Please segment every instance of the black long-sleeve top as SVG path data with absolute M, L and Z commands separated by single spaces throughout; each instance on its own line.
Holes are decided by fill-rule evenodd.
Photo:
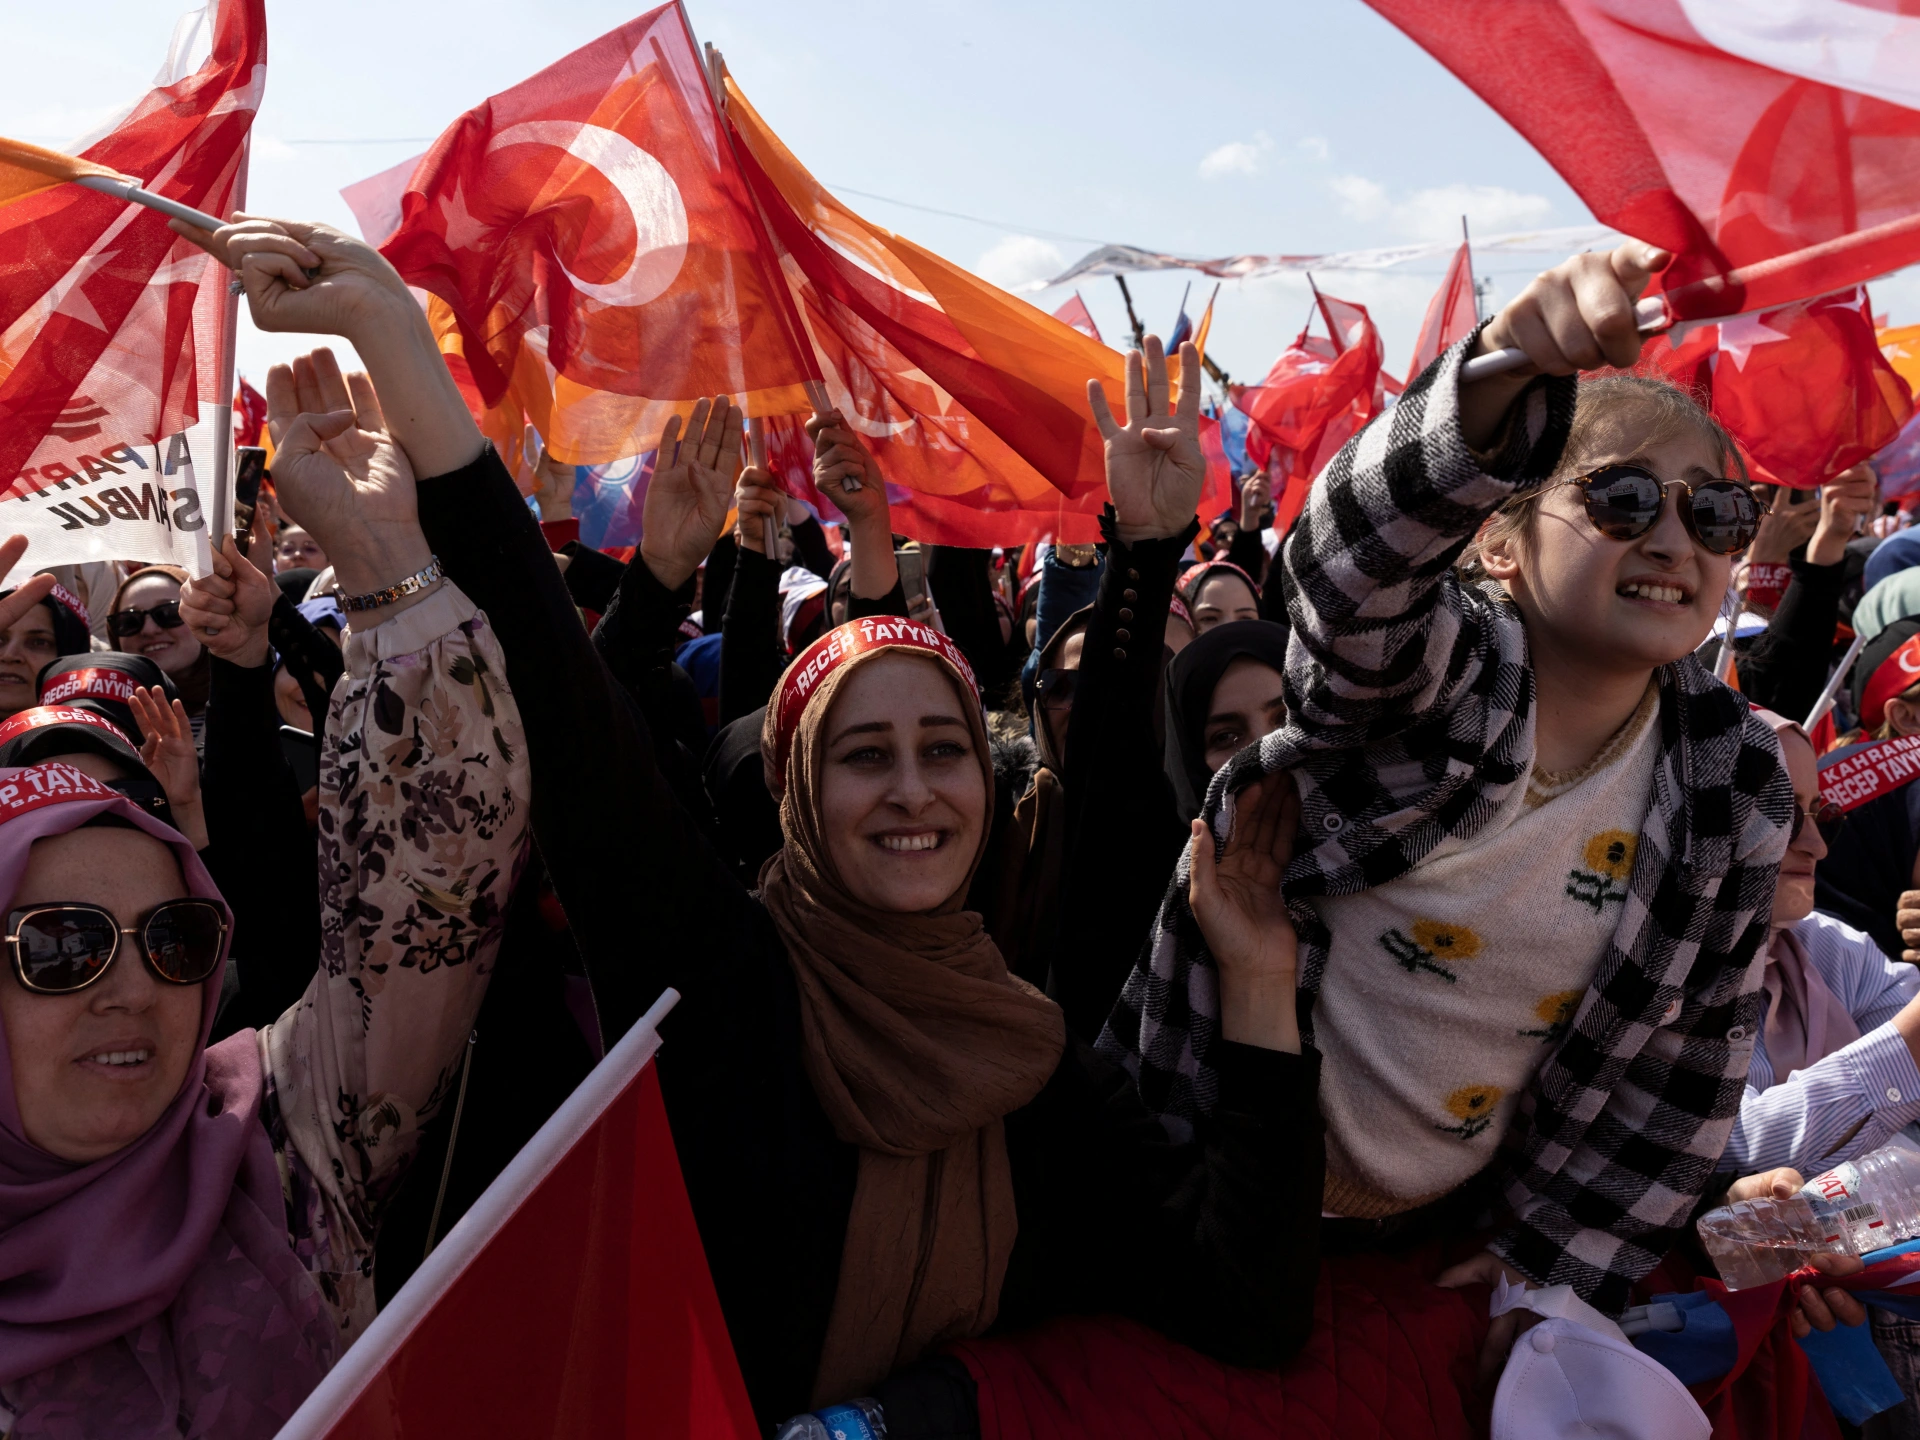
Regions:
M 202 779 L 202 794 L 217 883 L 234 914 L 233 953 L 240 992 L 220 1016 L 219 1036 L 269 1024 L 298 1001 L 315 973 L 320 953 L 321 927 L 316 841 L 306 819 L 301 793 L 280 743 L 281 720 L 273 695 L 273 668 L 266 664 L 246 669 L 216 657 L 211 660 Z M 326 716 L 327 699 L 322 693 L 316 721 Z M 315 642 L 338 655 L 331 642 L 315 634 Z M 293 619 L 307 625 L 295 610 Z
M 803 1070 L 797 985 L 773 921 L 708 845 L 654 765 L 652 739 L 575 622 L 565 591 L 506 472 L 490 448 L 468 468 L 420 483 L 422 523 L 449 573 L 488 615 L 500 639 L 534 765 L 533 826 L 580 945 L 605 1033 L 616 1038 L 669 985 L 683 997 L 663 1026 L 661 1081 L 683 1173 L 749 1392 L 763 1423 L 806 1409 L 834 1297 L 858 1165 L 857 1150 L 836 1138 Z M 1063 1310 L 1121 1310 L 1238 1364 L 1275 1363 L 1293 1352 L 1310 1329 L 1324 1158 L 1317 1099 L 1318 1059 L 1226 1044 L 1221 1103 L 1190 1144 L 1173 1145 L 1122 1074 L 1071 1043 L 1054 1077 L 1032 1103 L 1006 1118 L 1006 1130 L 1020 1229 L 1001 1296 L 1000 1325 L 1014 1327 Z
M 1764 632 L 1737 656 L 1737 672 L 1741 691 L 1749 700 L 1798 722 L 1811 712 L 1830 674 L 1841 595 L 1846 584 L 1845 561 L 1827 566 L 1810 564 L 1801 550 L 1789 557 L 1791 579 Z
M 1090 1043 L 1097 1037 L 1147 939 L 1186 834 L 1164 766 L 1164 750 L 1154 727 L 1164 669 L 1164 641 L 1169 605 L 1182 554 L 1198 528 L 1193 524 L 1176 537 L 1126 546 L 1116 539 L 1110 510 L 1101 519 L 1108 550 L 1082 654 L 1069 726 L 1063 777 L 1067 835 L 1056 909 L 1058 923 L 1049 943 L 1048 993 L 1061 1005 L 1073 1032 Z

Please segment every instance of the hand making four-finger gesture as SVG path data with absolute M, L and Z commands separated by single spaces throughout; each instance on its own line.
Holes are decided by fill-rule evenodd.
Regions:
M 1202 819 L 1192 821 L 1188 902 L 1220 972 L 1221 1034 L 1229 1040 L 1298 1054 L 1301 1046 L 1296 1013 L 1297 935 L 1281 894 L 1281 879 L 1292 854 L 1300 807 L 1291 773 L 1276 771 L 1236 795 L 1231 833 L 1217 855 L 1213 836 Z
M 1175 536 L 1193 519 L 1205 477 L 1206 463 L 1199 444 L 1200 385 L 1183 382 L 1177 407 L 1172 404 L 1168 369 L 1159 338 L 1148 335 L 1144 352 L 1128 352 L 1126 389 L 1127 422 L 1123 427 L 1113 417 L 1105 392 L 1097 381 L 1088 381 L 1089 403 L 1104 440 L 1107 482 L 1122 543 Z M 1181 376 L 1197 377 L 1201 370 L 1197 349 L 1190 341 L 1180 347 Z
M 141 732 L 140 758 L 164 790 L 176 827 L 192 841 L 196 849 L 205 849 L 209 842 L 202 802 L 199 759 L 186 709 L 179 699 L 168 701 L 161 687 L 133 688 L 128 701 Z
M 644 500 L 640 555 L 658 581 L 669 589 L 676 589 L 694 574 L 723 529 L 741 469 L 744 412 L 723 396 L 697 401 L 683 431 L 679 415 L 669 418 L 658 448 L 659 459 Z

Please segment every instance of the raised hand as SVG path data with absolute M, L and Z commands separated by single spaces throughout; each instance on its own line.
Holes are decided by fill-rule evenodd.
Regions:
M 290 517 L 312 533 L 330 560 L 343 591 L 349 595 L 383 589 L 426 567 L 432 557 L 418 523 L 414 473 L 406 454 L 390 439 L 372 382 L 362 373 L 344 377 L 331 350 L 322 348 L 287 365 L 274 365 L 267 374 L 268 425 L 276 446 L 273 471 L 279 501 Z M 397 612 L 398 606 L 385 609 L 380 618 Z
M 1878 477 L 1869 465 L 1862 463 L 1848 469 L 1824 484 L 1819 497 L 1819 520 L 1807 547 L 1807 560 L 1814 565 L 1835 565 L 1845 559 L 1846 546 L 1862 529 L 1861 521 L 1875 512 L 1879 498 Z
M 763 555 L 767 554 L 766 539 L 770 524 L 776 532 L 787 496 L 776 487 L 770 474 L 759 466 L 749 466 L 741 472 L 734 496 L 734 503 L 737 514 L 735 537 L 741 547 Z
M 1608 253 L 1584 252 L 1539 275 L 1485 327 L 1470 354 L 1517 347 L 1528 355 L 1528 365 L 1460 387 L 1461 433 L 1472 448 L 1486 450 L 1499 433 L 1508 407 L 1536 374 L 1569 375 L 1583 369 L 1631 366 L 1638 357 L 1643 341 L 1634 312 L 1635 303 L 1656 273 L 1672 261 L 1672 253 L 1632 239 Z
M 644 500 L 641 556 L 660 584 L 675 590 L 693 575 L 722 532 L 741 467 L 743 412 L 722 396 L 696 402 L 682 438 L 680 416 L 669 418 L 658 449 L 659 459 Z
M 208 844 L 202 804 L 199 761 L 185 707 L 177 698 L 169 704 L 161 687 L 134 688 L 128 701 L 144 738 L 140 747 L 141 761 L 162 785 L 177 826 L 199 850 Z
M 184 582 L 180 598 L 181 614 L 193 636 L 214 655 L 244 668 L 258 668 L 266 663 L 269 648 L 268 625 L 279 589 L 250 559 L 241 555 L 232 536 L 225 536 L 212 556 L 213 573 Z
M 53 575 L 33 575 L 19 584 L 0 604 L 0 631 L 9 629 L 31 609 L 46 600 L 56 583 Z M 26 536 L 15 534 L 0 541 L 0 584 L 4 581 L 28 549 L 29 543 Z
M 533 486 L 533 496 L 543 522 L 563 521 L 572 517 L 572 501 L 576 478 L 574 465 L 556 459 L 544 444 L 536 429 L 530 423 L 523 430 L 522 455 Z
M 414 305 L 404 283 L 387 260 L 362 240 L 323 224 L 265 218 L 236 212 L 227 225 L 210 232 L 176 218 L 169 227 L 237 272 L 244 287 L 253 324 L 263 330 L 351 336 L 401 302 Z
M 1183 383 L 1177 409 L 1170 407 L 1170 383 L 1159 337 L 1148 335 L 1144 352 L 1128 352 L 1126 396 L 1128 420 L 1124 427 L 1116 422 L 1099 382 L 1088 381 L 1089 404 L 1104 440 L 1106 477 L 1121 540 L 1127 544 L 1179 534 L 1193 518 L 1205 477 L 1206 462 L 1198 444 L 1200 385 Z M 1180 349 L 1181 375 L 1197 377 L 1200 373 L 1198 350 L 1188 341 Z
M 1281 879 L 1292 853 L 1300 806 L 1291 774 L 1279 770 L 1238 793 L 1233 830 L 1217 859 L 1213 837 L 1203 820 L 1194 820 L 1190 848 L 1189 904 L 1219 970 L 1222 1034 L 1228 1040 L 1296 1054 L 1301 1049 L 1296 1010 L 1297 936 L 1281 895 Z
M 1240 527 L 1243 531 L 1256 532 L 1262 528 L 1271 500 L 1271 481 L 1263 470 L 1247 477 L 1242 486 L 1241 496 Z
M 853 560 L 850 577 L 851 593 L 865 599 L 881 599 L 890 593 L 899 580 L 892 544 L 891 517 L 883 475 L 860 435 L 837 409 L 813 415 L 804 428 L 815 444 L 814 475 L 816 487 L 846 516 L 852 536 Z M 858 481 L 855 489 L 844 488 L 848 478 Z

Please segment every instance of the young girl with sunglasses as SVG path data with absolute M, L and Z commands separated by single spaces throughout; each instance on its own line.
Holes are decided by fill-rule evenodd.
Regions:
M 1300 938 L 1299 1011 L 1323 1057 L 1328 1253 L 1434 1238 L 1422 1279 L 1563 1283 L 1612 1314 L 1681 1234 L 1737 1117 L 1760 1004 L 1756 965 L 1793 801 L 1773 732 L 1690 657 L 1714 621 L 1734 555 L 1751 539 L 1760 512 L 1726 434 L 1687 396 L 1660 381 L 1620 376 L 1577 385 L 1574 372 L 1637 359 L 1634 301 L 1667 256 L 1632 242 L 1607 255 L 1584 254 L 1537 278 L 1512 306 L 1445 354 L 1328 466 L 1283 551 L 1282 580 L 1293 636 L 1287 662 L 1287 726 L 1234 757 L 1215 779 L 1194 843 L 1229 835 L 1247 787 L 1289 769 L 1302 798 L 1301 834 L 1282 886 Z M 1206 1114 L 1217 1095 L 1217 963 L 1187 903 L 1191 850 L 1102 1042 L 1134 1068 L 1149 1104 L 1179 1117 Z M 1469 385 L 1461 368 L 1471 356 L 1509 346 L 1526 351 L 1525 368 Z M 1454 565 L 1477 537 L 1482 581 L 1456 576 Z M 1466 1235 L 1471 1259 L 1440 1275 Z
M 350 407 L 300 415 L 289 368 L 274 366 L 267 387 L 280 497 L 323 541 L 356 608 L 323 745 L 318 883 L 325 914 L 320 970 L 298 1002 L 270 1024 L 210 1045 L 233 918 L 189 840 L 145 807 L 58 759 L 0 772 L 0 1434 L 121 1440 L 171 1434 L 254 1440 L 273 1436 L 374 1314 L 374 1239 L 426 1127 L 449 1096 L 499 948 L 509 889 L 526 847 L 530 790 L 526 740 L 493 627 L 462 592 L 440 578 L 416 517 L 411 457 L 385 433 L 371 386 L 356 386 Z M 35 576 L 0 604 L 0 629 L 46 597 L 51 578 Z M 0 544 L 0 576 L 21 558 L 24 540 Z M 71 710 L 72 723 L 112 729 L 109 721 Z M 235 622 L 230 603 L 208 632 Z

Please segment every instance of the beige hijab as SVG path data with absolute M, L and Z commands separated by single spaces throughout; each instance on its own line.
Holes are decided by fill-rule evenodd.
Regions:
M 1057 1006 L 1010 973 L 976 913 L 961 911 L 967 883 L 931 914 L 874 911 L 848 893 L 827 846 L 819 797 L 828 711 L 847 675 L 883 650 L 854 656 L 819 683 L 793 735 L 780 811 L 786 845 L 761 870 L 761 896 L 783 939 L 798 982 L 806 1071 L 838 1137 L 860 1148 L 857 1180 L 834 1303 L 813 1392 L 816 1405 L 866 1393 L 877 1381 L 941 1343 L 982 1333 L 992 1322 L 1018 1226 L 1002 1117 L 1033 1100 L 1060 1063 L 1065 1025 Z M 916 651 L 945 670 L 960 692 L 985 780 L 989 821 L 993 790 L 987 736 L 975 697 L 945 661 Z M 778 706 L 771 706 L 763 746 L 772 754 Z

